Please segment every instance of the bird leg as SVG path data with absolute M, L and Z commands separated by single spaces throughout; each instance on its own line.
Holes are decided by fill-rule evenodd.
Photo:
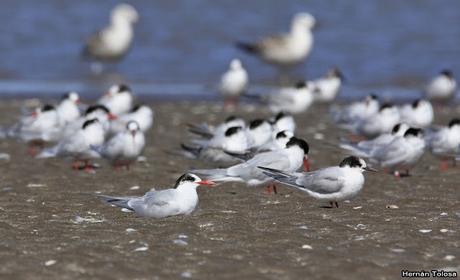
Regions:
M 276 185 L 272 183 L 268 185 L 267 184 L 266 191 L 269 194 L 273 194 L 271 193 L 277 194 L 277 192 Z
M 442 171 L 447 171 L 449 168 L 449 164 L 447 160 L 443 159 L 440 162 L 439 166 L 439 170 Z
M 336 201 L 332 201 L 328 202 L 330 203 L 330 208 L 339 208 L 338 202 Z
M 308 159 L 304 158 L 303 162 L 304 168 L 306 172 L 310 172 L 310 165 Z
M 72 169 L 75 170 L 79 170 L 81 168 L 81 164 L 80 166 L 81 161 L 77 159 L 74 159 L 73 163 L 72 161 Z
M 95 172 L 95 171 L 94 167 L 90 164 L 89 165 L 89 161 L 87 160 L 82 161 L 84 162 L 83 170 L 88 173 L 94 174 Z

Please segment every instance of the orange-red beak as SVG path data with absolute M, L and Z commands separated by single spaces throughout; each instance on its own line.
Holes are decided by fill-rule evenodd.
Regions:
M 205 181 L 196 182 L 200 185 L 206 185 L 211 187 L 217 184 L 212 181 L 204 180 Z
M 107 96 L 111 96 L 111 93 L 109 92 L 107 92 L 103 95 Z
M 303 160 L 303 162 L 304 168 L 306 172 L 310 172 L 310 165 L 308 159 L 308 158 L 306 155 Z
M 38 116 L 38 112 L 35 111 L 31 113 L 31 115 L 34 119 L 35 118 Z
M 111 120 L 116 120 L 118 117 L 116 115 L 109 113 L 108 115 L 108 119 Z
M 75 104 L 78 104 L 76 105 L 81 104 L 80 98 L 79 100 L 78 98 L 75 102 Z

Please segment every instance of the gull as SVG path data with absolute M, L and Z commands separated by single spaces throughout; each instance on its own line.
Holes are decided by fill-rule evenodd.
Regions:
M 451 71 L 449 70 L 442 70 L 440 74 L 434 77 L 429 83 L 426 88 L 425 93 L 427 98 L 438 101 L 447 101 L 451 99 L 455 95 L 457 88 L 457 83 Z
M 288 186 L 296 188 L 321 201 L 329 201 L 332 207 L 339 207 L 338 202 L 354 198 L 360 192 L 364 185 L 365 179 L 362 173 L 365 171 L 377 171 L 367 166 L 366 162 L 363 159 L 351 156 L 344 159 L 338 166 L 328 167 L 311 172 L 301 173 L 297 172 L 295 173 L 285 172 L 271 168 L 260 166 L 259 167 L 266 175 Z
M 248 75 L 241 62 L 239 59 L 233 59 L 230 64 L 229 69 L 222 75 L 219 88 L 221 93 L 224 98 L 224 108 L 227 108 L 229 105 L 238 103 L 239 96 L 244 93 L 247 87 L 248 83 Z
M 87 39 L 86 44 L 83 50 L 83 57 L 100 62 L 113 62 L 121 60 L 126 55 L 130 48 L 134 36 L 133 25 L 138 21 L 139 17 L 135 8 L 127 4 L 119 4 L 112 9 L 110 24 L 98 32 L 93 34 Z M 94 69 L 99 72 L 103 69 Z
M 103 195 L 97 195 L 100 197 L 107 203 L 112 205 L 130 210 L 142 217 L 155 218 L 163 218 L 178 215 L 189 215 L 194 211 L 198 203 L 198 195 L 196 189 L 199 186 L 204 185 L 211 186 L 215 184 L 210 181 L 204 181 L 194 174 L 188 173 L 178 178 L 173 188 L 161 190 L 155 190 L 147 192 L 144 196 L 138 197 L 115 197 Z
M 272 36 L 264 38 L 257 42 L 251 43 L 238 42 L 237 47 L 249 53 L 257 56 L 268 63 L 284 67 L 298 64 L 304 61 L 311 51 L 313 43 L 313 38 L 312 29 L 315 24 L 315 20 L 313 16 L 307 13 L 299 13 L 294 16 L 291 25 L 291 29 L 289 33 Z

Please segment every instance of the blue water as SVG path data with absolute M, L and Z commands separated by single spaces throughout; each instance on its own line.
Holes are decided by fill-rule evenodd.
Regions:
M 3 0 L 0 12 L 0 94 L 51 94 L 70 89 L 80 90 L 85 94 L 95 94 L 112 82 L 125 81 L 132 83 L 137 91 L 142 94 L 214 94 L 213 86 L 232 58 L 240 57 L 249 72 L 252 83 L 257 86 L 270 83 L 278 77 L 275 69 L 252 57 L 242 53 L 233 47 L 235 40 L 248 40 L 288 29 L 292 15 L 301 11 L 308 11 L 317 18 L 318 26 L 314 33 L 315 43 L 313 51 L 306 63 L 295 70 L 295 76 L 314 78 L 324 73 L 330 66 L 337 65 L 345 74 L 348 81 L 346 95 L 352 95 L 372 89 L 383 91 L 417 92 L 426 80 L 443 68 L 451 68 L 459 78 L 460 67 L 460 0 L 444 0 L 390 1 L 368 0 L 340 1 L 336 0 L 293 1 L 255 0 L 247 1 L 217 1 L 207 0 L 185 1 L 126 1 L 139 9 L 140 19 L 136 27 L 136 36 L 132 50 L 122 62 L 107 69 L 106 74 L 99 76 L 92 75 L 88 64 L 79 59 L 82 43 L 87 36 L 106 24 L 111 9 L 118 1 Z

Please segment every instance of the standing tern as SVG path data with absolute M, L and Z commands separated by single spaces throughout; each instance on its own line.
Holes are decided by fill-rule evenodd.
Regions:
M 284 184 L 305 192 L 316 199 L 323 201 L 328 201 L 332 207 L 339 207 L 338 202 L 350 199 L 356 196 L 361 190 L 364 184 L 365 179 L 362 173 L 365 171 L 377 171 L 367 166 L 366 162 L 363 159 L 351 156 L 344 159 L 338 166 L 328 167 L 311 172 L 303 173 L 295 172 L 297 173 L 286 172 L 262 166 L 258 166 L 266 175 Z
M 91 147 L 94 149 L 104 158 L 110 161 L 117 170 L 124 166 L 129 170 L 130 164 L 136 161 L 141 154 L 144 148 L 145 144 L 145 139 L 144 134 L 140 128 L 139 124 L 135 121 L 129 121 L 126 125 L 125 131 L 119 132 L 103 145 L 99 147 Z
M 241 182 L 245 183 L 249 186 L 259 186 L 270 182 L 271 178 L 266 176 L 257 166 L 264 166 L 281 170 L 285 172 L 293 172 L 299 169 L 302 165 L 302 163 L 308 162 L 309 145 L 303 140 L 292 137 L 286 145 L 284 149 L 261 153 L 256 155 L 251 159 L 245 162 L 223 169 L 194 170 L 192 172 L 206 176 L 209 179 L 216 182 Z
M 454 77 L 452 72 L 449 70 L 443 70 L 440 74 L 434 77 L 429 83 L 426 88 L 426 97 L 434 101 L 447 101 L 451 100 L 454 96 L 456 92 L 457 88 L 457 83 Z
M 440 166 L 440 170 L 445 170 L 448 168 L 448 164 L 447 159 L 453 159 L 460 154 L 460 119 L 454 118 L 449 123 L 447 127 L 443 127 L 436 131 L 431 132 L 426 135 L 426 140 L 428 147 L 432 154 L 442 159 Z
M 419 99 L 410 104 L 406 104 L 400 107 L 399 110 L 401 121 L 404 122 L 413 127 L 424 128 L 430 126 L 433 121 L 434 117 L 434 113 L 432 105 L 429 101 Z
M 331 102 L 335 99 L 339 92 L 342 84 L 343 79 L 343 75 L 338 68 L 334 67 L 323 77 L 312 81 L 314 85 L 315 90 L 314 91 L 314 100 L 320 102 Z
M 57 157 L 72 158 L 74 161 L 72 165 L 73 169 L 80 169 L 81 167 L 78 163 L 83 162 L 84 163 L 83 167 L 84 171 L 93 172 L 92 166 L 88 163 L 90 159 L 100 157 L 91 147 L 103 145 L 105 137 L 104 128 L 98 119 L 92 119 L 86 121 L 79 130 L 78 130 L 71 135 L 63 139 L 55 146 L 43 150 L 36 158 L 46 158 Z
M 230 64 L 229 69 L 222 75 L 219 88 L 221 93 L 224 98 L 224 109 L 230 105 L 237 105 L 238 103 L 239 96 L 245 92 L 248 84 L 248 76 L 247 72 L 242 65 L 241 61 L 238 59 L 233 59 Z
M 131 88 L 123 84 L 118 85 L 114 85 L 109 88 L 108 92 L 99 99 L 97 103 L 105 106 L 109 109 L 111 113 L 117 116 L 127 113 L 131 111 L 133 102 L 133 97 Z

